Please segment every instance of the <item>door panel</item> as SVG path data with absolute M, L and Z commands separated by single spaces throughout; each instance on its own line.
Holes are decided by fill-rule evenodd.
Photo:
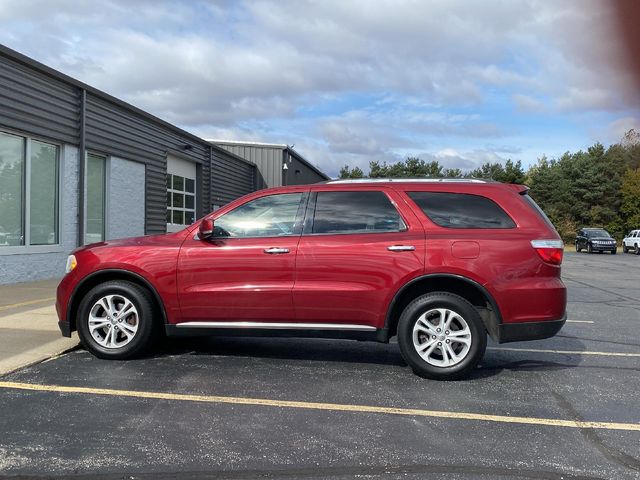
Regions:
M 424 233 L 416 217 L 410 212 L 403 212 L 402 218 L 408 230 L 401 232 L 322 234 L 303 234 L 299 243 L 296 264 L 296 278 L 294 288 L 294 302 L 297 322 L 312 322 L 360 324 L 381 328 L 384 324 L 387 306 L 400 286 L 424 271 L 425 243 Z M 392 201 L 404 203 L 392 190 L 386 193 Z M 314 213 L 310 207 L 310 216 Z M 346 216 L 353 214 L 349 211 Z
M 204 320 L 214 321 L 285 320 L 294 320 L 292 292 L 298 236 L 290 237 L 255 239 L 223 239 L 209 242 L 191 238 L 186 241 L 181 250 L 179 258 L 178 289 L 183 321 Z M 267 254 L 265 250 L 275 248 L 288 250 L 288 253 Z
M 189 237 L 183 244 L 178 259 L 178 291 L 183 321 L 291 321 L 295 319 L 292 296 L 297 248 L 302 228 L 302 221 L 308 195 L 303 191 L 266 195 L 253 198 L 231 210 L 213 216 L 215 237 L 212 241 Z

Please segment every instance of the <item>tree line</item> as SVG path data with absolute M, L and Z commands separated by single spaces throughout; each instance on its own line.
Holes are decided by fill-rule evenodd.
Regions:
M 620 141 L 606 148 L 600 143 L 596 143 L 585 150 L 565 153 L 558 158 L 548 158 L 544 156 L 526 170 L 520 161 L 507 160 L 504 164 L 488 162 L 475 169 L 467 171 L 446 168 L 437 161 L 425 161 L 416 157 L 409 157 L 405 160 L 394 163 L 371 161 L 367 175 L 360 167 L 344 166 L 340 171 L 340 178 L 479 178 L 508 183 L 525 184 L 530 187 L 529 194 L 547 214 L 566 243 L 572 243 L 579 227 L 603 227 L 619 240 L 631 229 L 640 229 L 640 133 L 630 129 Z

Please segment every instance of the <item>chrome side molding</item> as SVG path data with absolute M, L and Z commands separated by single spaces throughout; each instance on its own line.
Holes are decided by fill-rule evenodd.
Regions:
M 242 329 L 253 329 L 276 330 L 290 329 L 295 330 L 335 330 L 358 331 L 376 331 L 375 327 L 367 325 L 351 324 L 312 323 L 273 322 L 245 322 L 247 321 L 237 322 L 224 321 L 216 322 L 192 321 L 175 324 L 176 328 L 198 328 L 221 329 L 233 328 Z

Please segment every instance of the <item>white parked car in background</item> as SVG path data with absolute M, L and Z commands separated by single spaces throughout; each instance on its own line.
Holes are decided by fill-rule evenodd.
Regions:
M 626 253 L 633 249 L 636 255 L 640 255 L 640 230 L 633 230 L 623 239 L 622 244 L 623 253 Z

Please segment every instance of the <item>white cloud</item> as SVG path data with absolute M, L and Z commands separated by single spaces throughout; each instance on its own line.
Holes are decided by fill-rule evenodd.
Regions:
M 638 132 L 640 132 L 640 118 L 636 117 L 623 117 L 609 123 L 606 129 L 607 140 L 612 143 L 616 143 L 621 141 L 623 137 L 629 130 L 634 129 Z
M 8 0 L 0 2 L 0 41 L 18 50 L 202 136 L 295 143 L 308 158 L 332 173 L 345 163 L 366 166 L 370 160 L 392 161 L 404 158 L 406 152 L 421 152 L 463 168 L 521 150 L 510 140 L 530 133 L 520 128 L 514 116 L 544 112 L 549 118 L 594 112 L 636 118 L 625 110 L 639 100 L 616 53 L 621 50 L 610 30 L 610 2 L 604 1 L 539 2 L 535 0 L 478 2 L 439 0 L 427 2 L 403 1 L 313 1 L 190 2 L 110 0 L 103 2 Z M 451 147 L 457 155 L 438 154 Z M 503 143 L 498 147 L 487 146 L 494 141 Z M 497 105 L 495 113 L 486 109 Z

